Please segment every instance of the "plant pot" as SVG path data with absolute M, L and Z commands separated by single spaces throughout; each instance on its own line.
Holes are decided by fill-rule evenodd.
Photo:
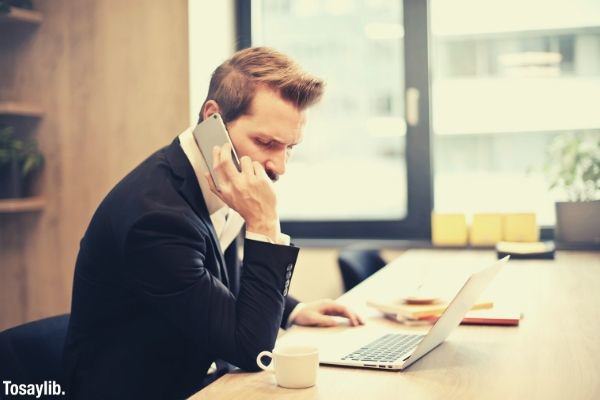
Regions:
M 560 242 L 583 244 L 591 244 L 596 245 L 600 244 L 600 199 L 593 201 L 571 202 L 556 202 L 556 240 Z
M 22 197 L 23 193 L 22 189 L 22 182 L 19 165 L 17 161 L 11 161 L 11 163 L 5 165 L 0 168 L 0 198 L 18 198 Z

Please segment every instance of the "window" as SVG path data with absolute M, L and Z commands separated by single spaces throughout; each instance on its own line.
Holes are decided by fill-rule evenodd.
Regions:
M 282 217 L 295 236 L 366 237 L 422 237 L 428 233 L 430 210 L 470 213 L 481 211 L 512 212 L 535 211 L 542 226 L 554 225 L 554 203 L 561 195 L 549 192 L 544 172 L 547 149 L 554 138 L 567 132 L 591 132 L 600 136 L 600 26 L 600 3 L 596 0 L 521 1 L 517 0 L 428 0 L 266 0 L 238 3 L 241 31 L 247 45 L 267 44 L 290 54 L 308 69 L 325 78 L 329 82 L 328 96 L 311 117 L 306 141 L 289 167 L 290 176 L 281 181 Z M 415 121 L 405 110 L 419 111 Z M 430 157 L 434 160 L 435 174 L 431 174 Z

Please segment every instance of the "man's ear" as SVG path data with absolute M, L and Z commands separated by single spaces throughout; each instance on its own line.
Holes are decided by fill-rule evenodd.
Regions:
M 218 104 L 216 101 L 212 100 L 208 100 L 204 105 L 202 113 L 203 120 L 205 120 L 213 114 L 218 113 L 220 113 L 220 109 Z

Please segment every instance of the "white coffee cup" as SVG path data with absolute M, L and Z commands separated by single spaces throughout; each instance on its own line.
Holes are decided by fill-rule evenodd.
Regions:
M 285 388 L 307 388 L 315 385 L 316 381 L 317 372 L 319 364 L 318 349 L 312 346 L 285 346 L 274 349 L 273 352 L 265 351 L 261 352 L 257 357 L 257 364 L 261 369 L 275 373 L 276 380 L 278 385 Z M 262 361 L 263 356 L 271 358 L 271 363 L 267 367 Z

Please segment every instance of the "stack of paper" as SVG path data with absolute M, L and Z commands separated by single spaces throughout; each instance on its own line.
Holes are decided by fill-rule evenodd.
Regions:
M 388 318 L 410 325 L 430 324 L 435 322 L 447 308 L 449 303 L 441 301 L 434 302 L 433 304 L 407 304 L 402 300 L 396 301 L 367 301 L 367 305 L 376 309 L 383 313 Z M 483 300 L 474 304 L 470 312 L 468 312 L 462 322 L 464 324 L 506 325 L 518 325 L 521 317 L 520 313 L 493 309 L 494 305 L 492 301 Z

